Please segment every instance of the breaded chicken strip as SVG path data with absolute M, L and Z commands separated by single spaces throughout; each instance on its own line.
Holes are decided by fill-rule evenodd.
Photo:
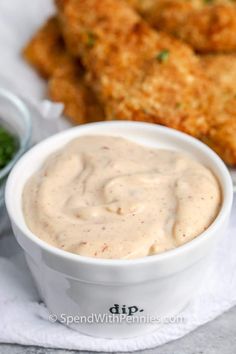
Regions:
M 80 57 L 88 73 L 87 78 L 105 108 L 106 117 L 113 119 L 135 120 L 158 123 L 181 130 L 197 137 L 201 137 L 208 129 L 208 110 L 212 103 L 212 96 L 208 89 L 209 83 L 202 72 L 198 59 L 188 47 L 164 34 L 158 33 L 150 28 L 126 2 L 114 0 L 58 0 L 57 3 L 65 41 L 70 52 L 74 55 Z
M 71 63 L 72 59 L 66 50 L 60 30 L 59 23 L 56 17 L 52 17 L 39 29 L 24 49 L 23 54 L 24 58 L 37 70 L 42 77 L 47 78 L 51 77 L 55 69 L 59 66 L 67 65 Z
M 236 54 L 230 55 L 210 55 L 201 57 L 201 63 L 203 69 L 212 81 L 212 88 L 214 91 L 216 97 L 216 101 L 214 109 L 217 113 L 211 123 L 207 136 L 202 139 L 204 141 L 216 151 L 224 160 L 228 165 L 236 165 L 236 89 L 235 85 L 236 81 Z
M 199 57 L 201 62 L 202 67 L 209 77 L 215 82 L 215 86 L 223 93 L 223 96 L 234 97 L 236 98 L 236 54 L 219 54 L 217 55 L 204 55 Z
M 206 136 L 202 137 L 202 141 L 204 142 L 219 154 L 224 161 L 224 162 L 230 166 L 236 166 L 236 117 L 227 116 L 225 120 L 220 121 L 220 119 L 214 122 L 213 123 L 209 131 Z
M 104 113 L 102 107 L 98 101 L 93 91 L 87 85 L 84 80 L 84 74 L 78 66 L 71 62 L 71 65 L 65 65 L 57 67 L 49 81 L 48 90 L 49 97 L 54 101 L 64 103 L 64 114 L 69 117 L 71 121 L 75 124 L 79 124 L 92 122 L 97 121 L 104 120 Z
M 47 77 L 51 77 L 49 84 L 49 94 L 53 100 L 64 102 L 65 106 L 65 112 L 76 123 L 84 122 L 83 117 L 87 117 L 86 122 L 94 120 L 94 117 L 103 117 L 102 109 L 93 93 L 84 82 L 84 72 L 81 65 L 67 53 L 60 33 L 60 29 L 57 20 L 54 18 L 49 20 L 35 36 L 24 51 L 26 58 L 40 73 Z M 201 65 L 205 72 L 212 80 L 211 87 L 214 88 L 216 98 L 213 107 L 216 112 L 210 122 L 206 136 L 200 138 L 217 151 L 228 164 L 236 166 L 236 114 L 235 106 L 236 97 L 234 93 L 234 88 L 236 76 L 236 55 L 222 55 L 216 56 L 210 55 L 201 57 Z M 95 39 L 90 32 L 88 36 L 88 45 L 93 46 Z M 165 62 L 169 55 L 165 51 L 160 60 Z M 176 110 L 177 112 L 180 104 L 176 104 Z
M 25 58 L 39 73 L 42 76 L 49 79 L 49 87 L 48 92 L 51 100 L 64 103 L 64 112 L 70 119 L 73 123 L 78 124 L 104 119 L 104 113 L 102 108 L 92 91 L 85 82 L 84 77 L 84 70 L 80 62 L 71 56 L 66 50 L 60 30 L 59 23 L 56 16 L 48 20 L 33 37 L 24 50 L 23 54 Z
M 158 29 L 160 29 L 181 39 L 186 42 L 197 51 L 206 53 L 211 52 L 218 52 L 222 51 L 227 52 L 236 50 L 236 4 L 234 0 L 193 0 L 189 1 L 183 0 L 127 0 L 151 25 Z

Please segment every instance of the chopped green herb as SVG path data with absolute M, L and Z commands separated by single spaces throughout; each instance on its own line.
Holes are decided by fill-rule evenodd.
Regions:
M 4 168 L 10 161 L 14 155 L 17 149 L 17 141 L 15 137 L 4 128 L 2 127 L 0 127 L 0 169 Z
M 165 49 L 163 50 L 156 55 L 156 59 L 161 63 L 166 62 L 168 60 L 170 53 L 171 52 L 167 49 Z
M 182 106 L 181 102 L 177 102 L 176 104 L 176 108 L 181 108 Z
M 90 49 L 91 48 L 94 46 L 96 39 L 96 37 L 94 33 L 89 31 L 88 33 L 87 31 L 87 45 Z

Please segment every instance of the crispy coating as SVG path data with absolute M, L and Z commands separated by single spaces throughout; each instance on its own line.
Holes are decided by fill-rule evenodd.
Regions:
M 23 54 L 24 58 L 37 70 L 42 77 L 47 78 L 51 77 L 55 69 L 59 66 L 66 65 L 72 61 L 71 57 L 66 50 L 60 30 L 59 23 L 56 17 L 51 17 L 36 33 L 24 49 Z
M 203 71 L 208 75 L 212 82 L 212 86 L 211 88 L 214 92 L 215 97 L 216 95 L 215 105 L 220 113 L 214 120 L 220 119 L 221 122 L 226 120 L 226 117 L 230 117 L 236 119 L 236 89 L 235 85 L 236 81 L 236 54 L 222 54 L 220 55 L 209 55 L 201 56 L 200 59 Z M 224 118 L 221 117 L 224 116 Z
M 56 17 L 52 17 L 43 25 L 24 49 L 23 54 L 25 58 L 39 73 L 42 77 L 49 79 L 48 92 L 50 98 L 54 101 L 65 103 L 64 113 L 73 123 L 78 124 L 90 122 L 104 119 L 104 114 L 101 106 L 92 91 L 85 82 L 84 77 L 84 70 L 80 62 L 72 57 L 66 50 L 62 35 L 61 34 L 59 23 Z
M 202 137 L 202 141 L 204 142 L 217 152 L 220 157 L 224 160 L 224 162 L 230 166 L 236 166 L 236 116 L 232 117 L 228 116 L 226 120 L 222 120 L 220 123 L 220 119 L 214 122 L 214 123 L 211 127 L 210 131 L 206 135 Z
M 63 102 L 65 107 L 64 110 L 65 115 L 69 117 L 74 124 L 79 124 L 97 121 L 104 120 L 104 113 L 102 108 L 93 92 L 84 81 L 84 74 L 76 64 L 71 61 L 71 65 L 61 67 L 57 67 L 49 81 L 48 88 L 48 93 L 50 98 L 54 101 Z
M 236 54 L 220 54 L 216 55 L 206 55 L 200 56 L 201 64 L 203 69 L 207 74 L 215 83 L 217 88 L 226 95 L 231 97 L 236 96 Z
M 208 55 L 200 57 L 200 70 L 198 60 L 188 48 L 175 41 L 171 41 L 167 36 L 159 34 L 154 38 L 147 26 L 141 27 L 136 16 L 132 17 L 135 24 L 133 31 L 125 13 L 119 12 L 120 20 L 129 23 L 127 37 L 123 31 L 119 32 L 118 23 L 113 26 L 114 38 L 109 36 L 109 41 L 95 50 L 100 39 L 95 31 L 88 26 L 82 35 L 71 29 L 71 22 L 66 26 L 64 14 L 69 0 L 58 0 L 64 32 L 72 53 L 83 56 L 83 60 L 88 68 L 88 76 L 86 81 L 83 68 L 79 61 L 74 59 L 67 51 L 60 32 L 60 27 L 57 18 L 50 19 L 38 32 L 24 50 L 24 56 L 36 69 L 43 76 L 49 78 L 49 87 L 48 91 L 51 99 L 65 103 L 65 113 L 76 124 L 105 119 L 103 110 L 96 96 L 87 83 L 93 86 L 105 106 L 107 118 L 130 119 L 155 122 L 183 130 L 198 137 L 210 146 L 230 165 L 236 165 L 236 98 L 234 86 L 236 81 L 236 55 Z M 105 38 L 110 26 L 109 21 L 114 21 L 111 14 L 113 6 L 109 6 L 109 20 L 102 34 Z M 155 46 L 157 64 L 146 52 L 153 52 Z M 79 49 L 78 37 L 84 40 L 83 47 Z M 146 36 L 150 36 L 150 41 L 160 41 L 160 44 L 150 44 Z M 128 35 L 132 40 L 132 44 L 126 48 Z M 194 94 L 191 100 L 186 95 L 186 102 L 184 94 Z M 185 80 L 180 81 L 179 76 L 182 72 Z M 186 85 L 194 79 L 193 87 Z M 120 52 L 118 49 L 120 38 L 122 46 Z M 177 61 L 175 69 L 173 62 L 176 56 Z M 135 57 L 135 50 L 139 57 L 141 52 L 141 58 Z M 100 33 L 101 29 L 96 26 L 96 30 Z M 201 70 L 209 77 L 208 81 Z M 176 86 L 174 78 L 177 72 Z M 156 84 L 155 78 L 161 81 Z M 196 117 L 201 123 L 195 122 Z M 178 89 L 182 91 L 177 95 Z M 104 21 L 100 16 L 99 21 Z M 113 86 L 116 90 L 113 94 Z M 170 105 L 171 100 L 175 103 Z M 191 104 L 193 108 L 191 113 Z
M 201 70 L 199 61 L 190 48 L 176 40 L 162 33 L 158 33 L 150 28 L 126 2 L 113 0 L 57 0 L 59 15 L 65 40 L 70 52 L 74 55 L 80 57 L 87 71 L 87 80 L 93 88 L 105 108 L 106 117 L 112 119 L 134 120 L 158 123 L 181 130 L 197 137 L 205 134 L 208 129 L 208 112 L 214 98 L 208 89 L 210 83 Z
M 189 1 L 183 0 L 127 0 L 151 25 L 158 29 L 160 29 L 181 39 L 186 42 L 197 51 L 202 53 L 217 52 L 228 52 L 236 50 L 236 5 L 234 0 L 193 0 Z
M 224 160 L 228 165 L 236 165 L 236 89 L 235 85 L 236 79 L 236 54 L 230 55 L 212 55 L 202 56 L 201 59 L 202 68 L 212 81 L 212 89 L 214 92 L 216 98 L 214 107 L 215 113 L 211 122 L 209 132 L 202 140 L 215 150 Z

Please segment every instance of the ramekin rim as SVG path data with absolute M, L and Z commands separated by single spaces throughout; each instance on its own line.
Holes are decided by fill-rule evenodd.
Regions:
M 202 242 L 215 231 L 220 224 L 226 219 L 230 212 L 233 200 L 233 189 L 232 180 L 226 166 L 219 156 L 205 144 L 198 140 L 182 132 L 170 128 L 155 124 L 143 122 L 121 121 L 112 121 L 89 123 L 79 126 L 71 128 L 53 135 L 37 144 L 22 156 L 17 162 L 10 173 L 6 184 L 5 195 L 5 201 L 7 210 L 10 217 L 14 222 L 23 234 L 39 247 L 45 251 L 51 254 L 74 262 L 83 263 L 88 265 L 118 267 L 148 263 L 164 260 L 174 257 L 189 250 Z M 195 238 L 182 245 L 170 250 L 155 255 L 132 259 L 108 259 L 88 257 L 74 254 L 53 246 L 42 240 L 29 229 L 24 221 L 23 227 L 16 221 L 12 209 L 11 202 L 8 197 L 11 186 L 15 177 L 14 174 L 16 170 L 20 165 L 22 161 L 26 159 L 35 151 L 45 144 L 47 144 L 50 140 L 57 139 L 65 135 L 70 134 L 71 131 L 80 130 L 88 126 L 115 125 L 119 124 L 134 125 L 142 127 L 149 125 L 167 134 L 168 138 L 174 135 L 176 137 L 191 143 L 201 150 L 203 150 L 209 156 L 222 172 L 225 180 L 224 195 L 219 212 L 212 224 L 203 232 Z

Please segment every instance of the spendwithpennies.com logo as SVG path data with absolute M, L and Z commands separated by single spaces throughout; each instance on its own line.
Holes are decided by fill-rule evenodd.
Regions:
M 151 323 L 154 324 L 167 324 L 184 323 L 185 321 L 184 316 L 174 316 L 160 317 L 148 315 L 144 315 L 136 316 L 138 315 L 117 314 L 119 315 L 114 314 L 110 314 L 92 313 L 88 315 L 74 315 L 74 316 L 61 313 L 59 316 L 55 314 L 49 314 L 49 321 L 54 323 L 59 320 L 60 322 L 67 325 L 76 324 L 86 324 L 101 323 L 99 324 L 106 323 L 113 324 L 117 323 L 139 324 Z

